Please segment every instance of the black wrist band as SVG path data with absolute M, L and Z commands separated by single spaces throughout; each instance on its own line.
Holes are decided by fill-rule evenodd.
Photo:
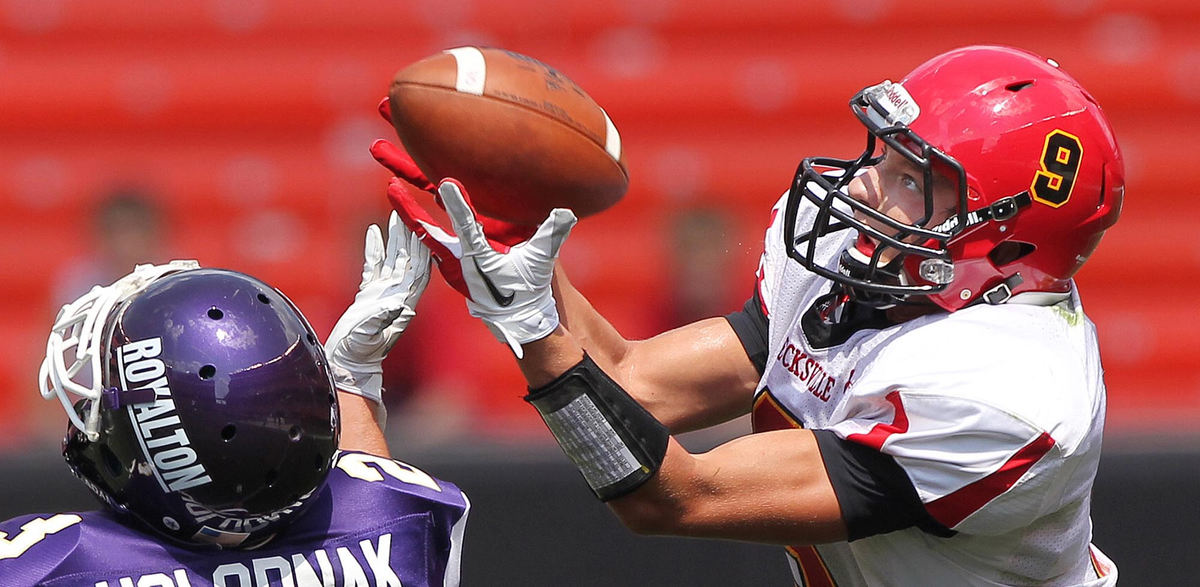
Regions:
M 524 399 L 534 405 L 566 454 L 576 466 L 597 497 L 605 502 L 632 492 L 652 477 L 661 466 L 669 440 L 669 431 L 590 359 L 586 354 L 583 360 L 546 385 L 530 391 Z

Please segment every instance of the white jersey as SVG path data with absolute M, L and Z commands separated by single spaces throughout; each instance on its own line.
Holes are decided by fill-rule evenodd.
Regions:
M 843 543 L 788 548 L 797 582 L 802 585 L 1110 585 L 1116 582 L 1116 566 L 1091 544 L 1090 495 L 1100 455 L 1106 399 L 1094 327 L 1084 315 L 1077 294 L 1052 306 L 1012 303 L 996 306 L 982 304 L 957 311 L 925 316 L 880 330 L 864 329 L 829 348 L 813 348 L 801 328 L 800 318 L 818 297 L 829 292 L 831 284 L 787 258 L 782 233 L 784 199 L 776 207 L 758 272 L 758 289 L 768 321 L 769 356 L 755 399 L 755 431 L 791 426 L 830 430 L 841 439 L 865 445 L 893 457 L 908 477 L 930 516 L 957 534 L 944 539 L 914 527 Z M 832 269 L 854 231 L 846 231 L 819 243 L 817 260 Z M 808 226 L 813 208 L 802 209 L 798 226 Z

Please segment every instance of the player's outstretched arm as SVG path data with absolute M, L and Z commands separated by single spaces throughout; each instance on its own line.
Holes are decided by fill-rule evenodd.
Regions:
M 604 369 L 634 392 L 638 400 L 674 431 L 679 432 L 707 427 L 744 414 L 750 407 L 750 398 L 759 376 L 729 324 L 722 318 L 704 320 L 644 341 L 628 341 L 575 289 L 559 262 L 554 271 L 554 297 L 561 322 Z M 429 235 L 427 228 L 437 228 L 413 198 L 413 190 L 432 193 L 439 206 L 446 207 L 437 185 L 424 175 L 409 156 L 390 142 L 380 139 L 371 144 L 371 155 L 397 177 L 388 188 L 388 198 L 415 231 Z M 535 233 L 536 227 L 517 225 L 473 215 L 487 243 L 500 253 L 529 240 Z M 473 299 L 452 252 L 428 235 L 424 242 L 437 251 L 440 268 L 450 284 L 469 299 Z M 386 98 L 379 105 L 380 115 L 391 124 Z M 459 245 L 454 237 L 446 241 L 453 248 Z
M 759 435 L 769 440 L 749 439 L 728 444 L 706 455 L 691 455 L 673 440 L 669 429 L 593 361 L 562 324 L 551 290 L 553 270 L 562 245 L 576 220 L 568 210 L 555 209 L 528 240 L 501 252 L 488 241 L 467 200 L 462 186 L 453 180 L 443 180 L 438 190 L 455 229 L 453 235 L 430 221 L 412 200 L 399 200 L 400 218 L 429 246 L 442 274 L 466 296 L 470 314 L 481 318 L 498 339 L 511 345 L 531 390 L 525 401 L 531 402 L 598 498 L 610 503 L 622 520 L 636 531 L 789 543 L 827 541 L 845 537 L 838 506 L 812 433 L 802 430 Z M 723 349 L 719 328 L 701 323 L 684 329 L 683 333 L 668 333 L 648 346 L 675 347 L 698 358 L 706 344 Z M 717 335 L 702 336 L 711 327 Z
M 561 262 L 556 266 L 553 286 L 561 323 L 578 343 L 604 371 L 620 383 L 644 406 L 675 433 L 699 429 L 725 422 L 748 412 L 759 375 L 730 324 L 723 318 L 704 319 L 643 340 L 627 340 L 613 327 L 571 283 Z
M 547 337 L 524 345 L 524 356 L 519 362 L 532 390 L 526 399 L 535 405 L 562 446 L 599 498 L 605 501 L 626 526 L 640 533 L 715 538 L 794 545 L 844 540 L 848 534 L 813 432 L 801 429 L 770 432 L 739 438 L 702 455 L 689 454 L 649 413 L 641 413 L 630 397 L 595 365 L 567 331 L 561 327 Z
M 432 183 L 412 170 L 416 167 L 385 141 L 376 141 L 371 153 L 398 176 L 390 184 L 387 196 L 406 224 L 429 248 L 447 282 L 466 297 L 471 314 L 485 319 L 487 326 L 520 357 L 520 343 L 548 333 L 561 321 L 604 369 L 636 393 L 636 397 L 675 432 L 694 430 L 723 422 L 748 412 L 759 375 L 730 325 L 722 318 L 701 321 L 643 341 L 628 341 L 621 336 L 570 283 L 561 267 L 537 265 L 546 275 L 531 276 L 525 269 L 507 267 L 495 272 L 487 264 L 502 265 L 500 258 L 556 262 L 558 250 L 576 220 L 568 210 L 556 209 L 540 227 L 514 227 L 476 216 L 464 188 L 452 179 L 444 180 L 436 190 L 437 201 L 452 218 L 454 234 L 447 233 L 414 198 L 412 189 L 432 190 Z M 553 298 L 549 288 L 533 291 L 528 277 L 544 277 L 548 286 L 553 279 Z M 512 292 L 518 292 L 519 304 L 501 305 Z M 508 317 L 504 320 L 487 320 L 488 315 Z
M 430 253 L 400 221 L 393 211 L 389 220 L 387 241 L 378 226 L 370 225 L 366 234 L 362 279 L 354 301 L 339 319 L 326 341 L 325 348 L 338 389 L 341 424 L 340 448 L 367 452 L 382 456 L 390 456 L 383 432 L 386 415 L 382 400 L 382 362 L 414 316 L 416 305 L 427 284 L 430 272 Z

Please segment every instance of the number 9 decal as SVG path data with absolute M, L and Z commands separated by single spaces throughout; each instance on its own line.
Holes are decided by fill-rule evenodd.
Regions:
M 1064 131 L 1056 129 L 1046 136 L 1041 162 L 1041 170 L 1037 171 L 1030 188 L 1034 200 L 1056 208 L 1061 206 L 1067 202 L 1073 189 L 1077 173 L 1080 167 L 1083 151 L 1081 142 L 1079 138 Z

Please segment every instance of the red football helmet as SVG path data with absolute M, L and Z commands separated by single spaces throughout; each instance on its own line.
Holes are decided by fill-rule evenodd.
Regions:
M 943 53 L 916 68 L 898 83 L 886 82 L 862 90 L 851 100 L 852 111 L 868 129 L 867 148 L 856 160 L 810 158 L 801 163 L 789 195 L 784 228 L 789 255 L 815 272 L 844 285 L 854 298 L 883 308 L 921 294 L 950 312 L 978 302 L 999 304 L 1024 291 L 1066 292 L 1071 279 L 1119 216 L 1124 192 L 1124 164 L 1112 130 L 1095 98 L 1051 61 L 1019 49 L 997 46 L 972 46 Z M 845 189 L 857 174 L 879 161 L 878 140 L 916 164 L 925 174 L 926 216 L 914 224 L 901 224 L 851 198 Z M 830 270 L 813 261 L 817 238 L 852 227 L 879 243 L 869 263 L 843 256 L 839 270 Z M 934 172 L 958 182 L 958 212 L 935 226 L 930 222 Z M 805 200 L 819 207 L 811 228 L 796 238 L 798 209 Z M 879 261 L 885 248 L 898 249 L 899 257 L 885 265 Z M 855 218 L 854 211 L 876 220 L 877 229 Z

